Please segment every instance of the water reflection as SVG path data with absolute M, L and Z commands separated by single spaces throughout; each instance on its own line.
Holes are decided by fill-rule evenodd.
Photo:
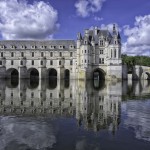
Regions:
M 46 80 L 10 80 L 0 80 L 0 115 L 1 113 L 0 122 L 0 127 L 3 132 L 0 136 L 1 139 L 5 139 L 3 144 L 0 139 L 0 145 L 2 145 L 3 149 L 10 146 L 13 141 L 17 141 L 23 145 L 24 144 L 31 148 L 36 149 L 41 149 L 47 147 L 51 147 L 56 141 L 56 136 L 53 132 L 55 127 L 50 121 L 47 125 L 42 119 L 34 119 L 41 116 L 55 118 L 61 117 L 68 118 L 75 118 L 78 128 L 82 128 L 86 131 L 90 130 L 96 132 L 101 130 L 106 129 L 114 135 L 121 124 L 127 128 L 134 128 L 137 138 L 142 139 L 149 141 L 150 137 L 149 130 L 150 132 L 150 119 L 149 115 L 150 113 L 149 109 L 150 103 L 149 101 L 143 104 L 143 102 L 135 103 L 132 100 L 130 103 L 126 103 L 126 100 L 141 99 L 150 98 L 150 85 L 148 81 L 134 82 L 127 81 L 121 82 L 115 82 L 107 81 L 99 82 L 98 80 L 90 81 L 84 82 L 86 81 L 72 80 L 73 81 L 65 80 L 58 80 L 50 78 Z M 125 120 L 124 118 L 122 122 L 121 116 L 125 116 Z M 25 131 L 20 134 L 21 129 Z M 75 146 L 77 147 L 82 143 L 79 143 Z M 41 143 L 42 139 L 47 139 L 42 142 Z M 39 144 L 43 143 L 43 145 Z

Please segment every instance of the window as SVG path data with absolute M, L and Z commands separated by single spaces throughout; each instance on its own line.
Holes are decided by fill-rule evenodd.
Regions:
M 117 41 L 115 41 L 115 44 L 117 44 Z
M 32 60 L 32 65 L 34 65 L 34 60 Z
M 45 46 L 41 46 L 42 49 L 45 49 L 47 47 Z
M 116 58 L 116 48 L 114 51 L 114 58 Z
M 21 59 L 20 64 L 21 65 L 23 65 L 23 61 Z
M 53 60 L 50 60 L 50 65 L 53 65 Z
M 32 91 L 31 96 L 32 99 L 34 97 L 34 93 Z
M 34 102 L 32 100 L 31 102 L 31 106 L 34 106 Z
M 32 52 L 32 57 L 34 57 L 34 52 Z
M 21 105 L 23 105 L 23 101 L 21 101 Z
M 102 58 L 102 64 L 104 64 L 104 58 Z
M 73 55 L 73 52 L 70 52 L 70 57 L 74 56 Z
M 60 57 L 62 56 L 62 52 L 59 53 Z
M 11 93 L 11 97 L 13 97 L 13 93 Z
M 53 52 L 50 52 L 50 56 L 53 57 Z
M 61 61 L 59 61 L 59 65 L 61 65 Z
M 70 61 L 70 65 L 73 65 L 73 61 L 71 59 Z
M 113 57 L 112 52 L 112 48 L 111 51 L 111 59 Z
M 13 105 L 13 101 L 11 101 L 11 105 Z
M 104 44 L 103 40 L 100 40 L 100 46 L 103 46 Z
M 21 49 L 25 49 L 27 47 L 23 45 L 22 44 Z
M 43 61 L 41 61 L 41 65 L 43 65 Z
M 1 57 L 3 57 L 3 52 L 1 52 Z
M 0 49 L 4 49 L 6 47 L 4 45 L 0 45 Z
M 21 52 L 21 57 L 24 57 L 24 52 Z
M 14 57 L 14 52 L 11 52 L 11 57 Z
M 11 65 L 13 65 L 14 64 L 12 59 L 11 61 Z
M 86 60 L 85 58 L 85 62 L 86 64 Z
M 104 64 L 104 58 L 99 58 L 99 64 Z
M 33 49 L 35 49 L 37 47 L 33 45 L 33 46 L 30 47 Z
M 50 98 L 52 98 L 52 93 L 50 93 Z
M 41 57 L 45 56 L 44 55 L 43 51 L 42 53 L 41 51 Z
M 86 49 L 85 52 L 86 54 Z
M 41 91 L 40 96 L 42 99 L 42 93 Z
M 70 92 L 70 98 L 72 98 L 72 94 Z
M 0 61 L 0 65 L 2 65 L 2 61 Z
M 13 45 L 10 47 L 13 49 L 17 48 Z
M 87 44 L 87 41 L 84 41 L 84 44 Z
M 59 98 L 61 98 L 61 93 L 59 93 Z
M 103 54 L 103 50 L 100 50 L 100 54 Z
M 52 102 L 50 102 L 50 106 L 52 106 Z

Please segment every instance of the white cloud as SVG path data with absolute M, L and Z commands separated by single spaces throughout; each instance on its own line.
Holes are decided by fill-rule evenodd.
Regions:
M 32 3 L 34 4 L 30 4 L 25 0 L 0 0 L 0 31 L 3 38 L 4 39 L 42 39 L 52 37 L 53 33 L 58 29 L 59 25 L 57 22 L 58 18 L 58 16 L 57 12 L 51 5 L 44 2 L 42 1 Z
M 94 19 L 96 21 L 102 21 L 103 19 L 104 18 L 100 17 L 95 16 Z
M 103 3 L 105 0 L 78 0 L 75 4 L 76 10 L 78 15 L 82 17 L 87 17 L 91 14 L 89 13 L 95 13 L 101 10 Z
M 117 23 L 112 23 L 105 25 L 106 24 L 101 24 L 101 29 L 108 29 L 111 33 L 113 30 L 113 24 L 115 24 L 116 30 L 120 32 L 121 32 L 121 29 Z
M 123 42 L 123 52 L 132 55 L 148 55 L 150 56 L 150 25 L 150 15 L 144 15 L 146 16 L 141 16 L 135 17 L 135 20 L 134 27 L 130 27 L 129 25 L 124 26 L 124 34 L 127 38 L 127 40 L 124 44 Z
M 150 114 L 150 108 L 149 110 L 150 105 L 150 101 L 135 101 L 137 102 L 132 101 L 130 102 L 124 103 L 122 104 L 123 110 L 123 115 L 126 116 L 123 122 L 123 124 L 127 129 L 132 128 L 135 133 L 135 137 L 138 139 L 148 141 L 150 142 Z

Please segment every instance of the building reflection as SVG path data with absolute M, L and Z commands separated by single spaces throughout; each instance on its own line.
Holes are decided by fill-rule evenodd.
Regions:
M 78 126 L 81 126 L 88 130 L 98 131 L 102 129 L 107 129 L 114 133 L 117 129 L 120 122 L 121 108 L 122 95 L 144 95 L 150 92 L 150 84 L 144 80 L 141 82 L 134 82 L 130 83 L 126 81 L 127 82 L 113 82 L 109 81 L 105 82 L 100 82 L 96 80 L 92 81 L 88 81 L 70 80 L 61 80 L 51 79 L 39 80 L 35 79 L 31 80 L 17 80 L 13 79 L 13 82 L 10 78 L 10 80 L 0 80 L 0 111 L 1 115 L 16 115 L 29 116 L 40 115 L 74 117 L 77 119 Z

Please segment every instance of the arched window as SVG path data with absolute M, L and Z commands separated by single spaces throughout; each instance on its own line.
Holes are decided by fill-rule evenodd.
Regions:
M 50 65 L 53 65 L 53 60 L 51 60 L 50 63 Z

